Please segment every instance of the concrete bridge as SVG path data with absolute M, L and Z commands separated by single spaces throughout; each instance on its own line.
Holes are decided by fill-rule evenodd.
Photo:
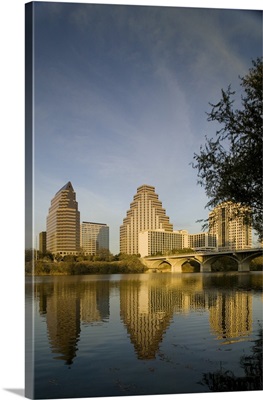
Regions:
M 157 270 L 165 268 L 171 268 L 171 272 L 182 272 L 182 268 L 184 264 L 193 262 L 197 266 L 197 270 L 201 272 L 211 272 L 213 262 L 221 258 L 226 256 L 230 259 L 234 260 L 237 264 L 237 270 L 240 272 L 245 272 L 250 271 L 250 262 L 255 258 L 259 256 L 263 255 L 263 248 L 253 248 L 255 249 L 237 250 L 233 250 L 216 252 L 208 251 L 201 252 L 197 252 L 186 254 L 180 254 L 165 256 L 157 256 L 144 258 L 143 261 L 148 268 L 153 270 Z

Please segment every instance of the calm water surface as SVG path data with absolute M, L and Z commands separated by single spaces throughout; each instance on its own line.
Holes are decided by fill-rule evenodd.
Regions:
M 251 272 L 247 273 L 180 274 L 170 273 L 156 274 L 36 277 L 33 292 L 34 301 L 33 308 L 35 339 L 35 398 L 116 396 L 154 394 L 191 393 L 217 391 L 262 390 L 262 310 L 263 306 L 262 287 L 262 273 Z M 26 305 L 30 308 L 32 289 L 29 278 L 26 282 Z

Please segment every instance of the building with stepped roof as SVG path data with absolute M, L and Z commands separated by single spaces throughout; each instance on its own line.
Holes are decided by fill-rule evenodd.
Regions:
M 63 255 L 72 254 L 77 254 L 80 249 L 80 214 L 78 210 L 78 204 L 76 200 L 76 194 L 70 181 L 57 192 L 51 202 L 51 204 L 47 218 L 46 243 L 47 250 L 54 254 L 58 253 Z
M 143 185 L 138 188 L 133 200 L 120 228 L 120 252 L 127 254 L 139 254 L 139 233 L 143 231 L 160 229 L 166 232 L 173 232 L 173 226 L 170 222 L 165 210 L 162 206 L 162 204 L 157 195 L 153 186 Z

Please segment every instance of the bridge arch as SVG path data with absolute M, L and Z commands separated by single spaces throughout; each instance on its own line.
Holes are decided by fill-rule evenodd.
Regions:
M 222 271 L 238 271 L 239 269 L 239 260 L 233 255 L 217 254 L 204 259 L 202 266 L 203 271 L 217 272 Z M 222 267 L 222 263 L 228 264 L 226 268 Z
M 201 270 L 201 266 L 200 262 L 194 259 L 192 259 L 185 261 L 181 266 L 182 273 L 183 272 L 200 272 Z
M 240 257 L 240 255 L 238 256 L 239 264 L 239 271 L 249 271 L 250 269 L 250 265 L 252 260 L 257 258 L 260 256 L 262 256 L 262 251 L 258 251 L 258 252 L 250 254 L 244 254 L 244 257 Z
M 147 265 L 150 270 L 168 269 L 171 269 L 172 265 L 165 259 L 158 259 L 156 260 L 149 262 L 151 263 L 147 262 Z
M 186 257 L 182 257 L 179 259 L 169 259 L 170 264 L 171 262 L 172 268 L 172 272 L 200 272 L 201 270 L 201 262 L 197 259 L 195 257 L 191 257 L 187 256 Z
M 258 258 L 258 257 L 262 256 L 262 252 L 260 252 L 256 253 L 250 254 L 243 259 L 242 262 L 250 262 L 254 259 Z
M 164 261 L 160 261 L 162 262 L 160 263 L 158 268 L 161 269 L 171 269 L 172 266 L 171 265 L 167 260 L 162 260 Z

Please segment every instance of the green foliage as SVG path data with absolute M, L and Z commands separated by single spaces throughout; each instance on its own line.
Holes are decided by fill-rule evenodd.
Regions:
M 54 257 L 52 253 L 48 251 L 43 253 L 42 252 L 38 252 L 38 257 L 36 258 L 41 259 L 47 261 L 53 261 L 54 259 Z
M 151 256 L 146 256 L 146 258 L 149 257 L 155 257 L 168 255 L 183 254 L 194 253 L 195 251 L 191 248 L 186 248 L 180 249 L 174 248 L 173 250 L 167 251 L 163 253 L 159 251 L 154 254 L 149 255 Z
M 187 273 L 200 272 L 200 265 L 196 262 L 192 260 L 188 261 L 190 262 L 185 262 L 182 266 L 182 271 L 183 273 Z
M 172 249 L 170 253 L 171 254 L 183 254 L 194 253 L 195 251 L 191 248 L 185 248 L 181 249 Z
M 261 239 L 263 235 L 262 226 L 263 219 L 262 186 L 262 139 L 263 135 L 262 118 L 262 88 L 263 64 L 262 59 L 258 59 L 252 62 L 253 66 L 245 77 L 241 78 L 241 86 L 243 90 L 240 109 L 234 109 L 234 102 L 233 97 L 235 93 L 229 84 L 227 90 L 221 92 L 223 98 L 216 104 L 210 104 L 212 109 L 208 116 L 208 121 L 216 122 L 223 127 L 216 132 L 216 138 L 206 139 L 206 145 L 200 147 L 200 154 L 194 154 L 194 160 L 193 167 L 197 169 L 198 183 L 205 188 L 206 194 L 210 200 L 205 207 L 214 207 L 224 201 L 232 201 L 250 208 L 252 212 L 252 225 Z
M 60 253 L 57 253 L 54 258 L 55 260 L 59 262 L 60 261 L 64 258 L 63 257 Z
M 96 255 L 94 256 L 93 260 L 96 261 L 113 261 L 114 257 L 108 249 L 102 248 L 98 250 Z
M 227 256 L 220 256 L 213 262 L 211 266 L 211 270 L 214 272 L 218 272 L 237 271 L 238 269 L 238 265 L 236 261 Z
M 26 273 L 29 274 L 33 273 L 36 275 L 70 275 L 93 274 L 104 274 L 127 273 L 140 273 L 144 272 L 147 268 L 141 263 L 140 259 L 136 256 L 130 256 L 124 257 L 123 255 L 122 260 L 116 261 L 88 261 L 90 260 L 75 261 L 73 257 L 67 258 L 65 262 L 65 260 L 57 262 L 58 261 L 52 262 L 53 261 L 37 260 L 35 263 L 34 270 L 32 273 L 32 263 L 27 263 L 26 268 Z
M 250 268 L 251 271 L 263 271 L 263 256 L 260 256 L 256 258 L 251 261 Z
M 30 262 L 37 258 L 37 254 L 38 254 L 37 250 L 31 248 L 29 249 L 25 249 L 25 262 Z
M 63 257 L 63 261 L 68 262 L 72 262 L 76 261 L 77 257 L 78 256 L 72 255 L 66 255 Z

